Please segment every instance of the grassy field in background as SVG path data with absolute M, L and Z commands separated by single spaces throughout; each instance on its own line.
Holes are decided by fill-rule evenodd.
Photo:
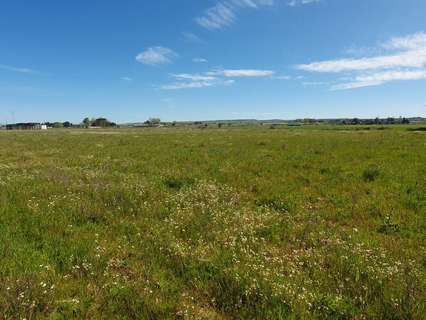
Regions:
M 362 319 L 426 319 L 426 132 L 411 130 L 412 126 L 382 127 L 317 126 L 294 128 L 278 127 L 274 130 L 255 126 L 243 128 L 201 129 L 170 128 L 138 130 L 54 130 L 46 132 L 0 132 L 0 319 Z

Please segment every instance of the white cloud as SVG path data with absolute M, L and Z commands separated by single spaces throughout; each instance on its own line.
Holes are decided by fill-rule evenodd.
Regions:
M 363 75 L 357 76 L 353 82 L 339 84 L 332 86 L 331 90 L 341 90 L 359 88 L 371 86 L 375 86 L 383 84 L 387 82 L 393 81 L 414 80 L 419 80 L 426 79 L 426 70 L 419 70 L 415 71 L 411 70 L 406 70 L 404 71 L 395 71 L 381 72 L 375 73 L 368 75 Z
M 10 66 L 6 65 L 0 65 L 0 69 L 1 69 L 14 72 L 29 74 L 40 74 L 40 72 L 27 68 L 23 68 Z
M 210 30 L 220 29 L 231 24 L 235 21 L 235 16 L 234 9 L 226 2 L 222 3 L 218 3 L 214 6 L 208 9 L 202 17 L 196 18 L 196 22 L 203 27 Z
M 320 2 L 322 0 L 292 0 L 288 2 L 287 5 L 293 7 L 300 5 L 302 5 L 314 3 Z
M 357 81 L 365 82 L 372 81 L 381 81 L 383 82 L 399 80 L 415 80 L 426 79 L 426 70 L 407 70 L 403 71 L 391 71 L 379 73 L 375 73 L 370 75 L 364 75 L 356 77 Z
M 394 49 L 413 50 L 417 49 L 426 48 L 426 33 L 420 32 L 404 37 L 397 37 L 393 38 L 389 41 L 384 44 L 383 47 L 387 49 Z
M 269 77 L 273 76 L 276 72 L 269 70 L 241 69 L 230 69 L 226 70 L 216 70 L 198 74 L 180 73 L 182 74 L 173 74 L 169 75 L 176 81 L 172 83 L 160 87 L 165 90 L 175 90 L 193 88 L 201 88 L 217 86 L 223 86 L 232 85 L 236 80 L 227 78 L 231 78 L 258 77 Z
M 225 70 L 219 70 L 211 71 L 206 74 L 210 75 L 221 76 L 234 78 L 243 77 L 270 77 L 274 75 L 276 71 L 268 70 L 244 69 L 227 69 Z
M 134 80 L 133 79 L 129 77 L 121 77 L 120 79 L 124 81 L 130 82 Z
M 181 89 L 200 88 L 209 87 L 213 86 L 213 83 L 212 82 L 204 81 L 196 81 L 192 82 L 178 82 L 171 84 L 165 85 L 161 87 L 164 90 L 177 90 Z
M 226 86 L 231 85 L 236 81 L 232 80 L 226 80 L 218 79 L 214 78 L 213 80 L 209 80 L 191 81 L 193 80 L 187 81 L 177 82 L 160 87 L 164 90 L 173 90 L 188 89 L 201 88 L 217 86 Z
M 183 80 L 200 81 L 212 81 L 216 79 L 216 77 L 206 75 L 192 74 L 174 74 L 171 76 L 178 80 Z
M 191 60 L 195 63 L 207 63 L 208 61 L 207 59 L 201 58 L 194 58 Z
M 155 46 L 157 47 L 151 47 L 142 52 L 136 56 L 136 60 L 141 63 L 148 65 L 158 65 L 171 63 L 173 59 L 177 57 L 178 55 L 172 50 L 168 48 L 159 46 Z
M 334 85 L 330 88 L 332 91 L 341 90 L 355 89 L 360 88 L 372 86 L 377 86 L 382 84 L 383 82 L 378 81 L 362 82 L 354 81 L 356 82 L 343 83 Z
M 196 22 L 203 27 L 209 30 L 221 29 L 232 24 L 236 19 L 236 13 L 239 9 L 246 8 L 250 8 L 254 9 L 258 8 L 262 6 L 270 6 L 274 4 L 274 0 L 228 0 L 218 2 L 213 6 L 207 9 L 202 16 L 195 18 Z
M 379 69 L 387 69 L 401 67 L 411 67 L 418 68 L 426 65 L 426 48 L 422 49 L 412 50 L 391 55 L 380 56 L 368 58 L 352 59 L 345 59 L 331 60 L 311 63 L 309 64 L 304 64 L 297 66 L 298 69 L 307 71 L 320 72 L 337 73 L 345 71 L 357 71 Z
M 315 62 L 296 66 L 298 69 L 311 72 L 326 73 L 347 73 L 351 74 L 350 81 L 332 86 L 332 90 L 352 89 L 357 88 L 380 85 L 390 81 L 415 80 L 426 79 L 426 33 L 420 32 L 404 37 L 396 37 L 381 45 L 383 50 L 392 51 L 385 54 L 372 57 L 367 57 L 352 59 L 340 59 Z

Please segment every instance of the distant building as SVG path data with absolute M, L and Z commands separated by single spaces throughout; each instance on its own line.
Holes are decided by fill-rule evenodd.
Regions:
M 47 125 L 38 123 L 16 123 L 14 124 L 7 124 L 6 127 L 7 130 L 47 130 Z

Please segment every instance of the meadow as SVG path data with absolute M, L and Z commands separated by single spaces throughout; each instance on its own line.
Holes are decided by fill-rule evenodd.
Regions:
M 426 132 L 407 126 L 368 127 L 352 126 L 263 127 L 257 126 L 225 128 L 181 128 L 86 130 L 13 131 L 0 133 L 0 319 L 333 319 L 426 319 Z

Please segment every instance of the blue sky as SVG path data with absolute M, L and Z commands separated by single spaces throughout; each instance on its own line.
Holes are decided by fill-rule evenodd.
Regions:
M 141 121 L 154 116 L 166 120 L 192 120 L 254 118 L 262 119 L 279 118 L 286 119 L 310 117 L 322 118 L 331 117 L 426 116 L 426 0 L 186 0 L 178 1 L 124 0 L 120 1 L 88 0 L 59 1 L 3 0 L 0 7 L 0 122 L 69 120 L 78 123 L 85 117 L 105 116 L 117 122 Z

